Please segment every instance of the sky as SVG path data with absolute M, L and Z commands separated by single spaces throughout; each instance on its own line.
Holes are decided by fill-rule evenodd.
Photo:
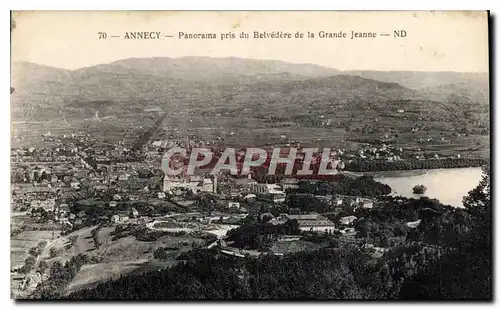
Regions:
M 486 12 L 447 11 L 351 12 L 325 11 L 293 12 L 263 11 L 243 12 L 205 11 L 177 12 L 153 11 L 19 11 L 13 13 L 16 25 L 12 33 L 11 61 L 27 61 L 67 69 L 75 69 L 132 57 L 170 57 L 174 58 L 188 56 L 233 57 L 284 61 L 296 63 L 311 63 L 342 70 L 398 70 L 488 72 L 488 24 Z M 292 33 L 302 32 L 305 38 L 281 39 L 253 39 L 253 31 L 264 32 L 280 31 Z M 124 40 L 124 34 L 133 31 L 161 32 L 161 40 Z M 217 40 L 178 39 L 178 32 L 193 33 L 217 33 Z M 318 38 L 319 31 L 334 33 L 342 31 L 348 36 L 344 39 Z M 350 39 L 352 32 L 377 32 L 378 38 Z M 220 40 L 220 33 L 235 33 L 236 39 Z M 394 30 L 405 30 L 408 35 L 403 38 L 393 37 Z M 250 39 L 239 39 L 240 32 L 250 33 Z M 108 39 L 99 39 L 99 32 L 106 32 Z M 317 34 L 314 39 L 307 38 L 307 31 Z M 391 36 L 379 36 L 388 32 Z

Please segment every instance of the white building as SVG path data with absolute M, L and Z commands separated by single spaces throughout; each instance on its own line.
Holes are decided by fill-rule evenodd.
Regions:
M 286 215 L 287 220 L 297 220 L 299 227 L 301 231 L 307 232 L 311 231 L 312 232 L 333 233 L 335 229 L 335 225 L 331 221 L 319 214 L 315 213 L 303 215 Z
M 332 205 L 339 206 L 341 206 L 343 203 L 343 198 L 341 197 L 336 197 L 332 199 Z
M 285 202 L 286 198 L 286 194 L 281 192 L 276 192 L 272 193 L 265 193 L 259 196 L 259 200 L 260 199 L 264 201 L 275 203 L 281 203 Z
M 348 225 L 352 224 L 356 219 L 357 221 L 357 217 L 355 216 L 348 216 L 340 218 L 339 222 L 344 225 Z
M 139 215 L 138 211 L 134 208 L 132 208 L 131 211 L 131 216 L 135 218 L 139 216 Z
M 299 182 L 298 179 L 294 178 L 285 178 L 281 183 L 282 188 L 283 190 L 290 189 L 296 189 L 299 187 L 298 182 Z
M 217 177 L 215 176 L 213 180 L 209 178 L 205 178 L 198 176 L 184 177 L 180 177 L 176 178 L 165 175 L 163 182 L 163 191 L 168 192 L 175 188 L 181 188 L 190 189 L 193 193 L 202 192 L 216 192 L 217 188 Z
M 410 228 L 417 228 L 421 221 L 422 220 L 416 220 L 418 221 L 408 222 L 406 224 L 409 229 Z
M 45 200 L 40 203 L 40 207 L 41 207 L 47 211 L 54 211 L 56 203 L 55 204 L 55 199 L 49 199 Z
M 158 198 L 160 199 L 164 199 L 166 196 L 165 192 L 158 192 Z
M 35 208 L 39 208 L 41 204 L 41 201 L 39 200 L 32 200 L 30 203 L 30 207 L 31 209 Z
M 356 202 L 359 207 L 370 209 L 373 208 L 373 201 L 369 199 L 363 198 L 358 198 L 360 197 L 356 198 Z
M 227 207 L 231 209 L 231 208 L 234 209 L 239 209 L 240 207 L 240 203 L 238 202 L 228 202 L 228 206 Z
M 284 193 L 280 185 L 276 184 L 266 184 L 267 190 L 267 192 L 271 194 L 280 193 Z

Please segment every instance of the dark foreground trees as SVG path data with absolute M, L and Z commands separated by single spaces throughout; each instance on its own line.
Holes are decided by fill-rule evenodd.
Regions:
M 443 251 L 440 258 L 427 264 L 425 268 L 405 282 L 400 295 L 401 299 L 466 299 L 483 300 L 492 298 L 492 263 L 491 220 L 490 167 L 486 167 L 481 181 L 475 189 L 471 190 L 464 200 L 465 213 L 453 224 L 442 222 L 447 232 L 455 227 L 454 239 L 442 245 Z

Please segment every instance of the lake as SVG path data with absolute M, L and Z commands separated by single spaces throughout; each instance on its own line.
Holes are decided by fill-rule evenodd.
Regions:
M 388 185 L 392 188 L 393 195 L 404 196 L 410 198 L 418 198 L 421 196 L 425 196 L 438 199 L 442 204 L 449 205 L 456 207 L 463 207 L 462 202 L 463 197 L 468 194 L 469 191 L 477 186 L 482 177 L 482 170 L 479 166 L 474 168 L 459 168 L 405 171 L 390 171 L 377 173 L 374 179 Z M 428 188 L 423 195 L 413 194 L 413 187 L 420 184 Z

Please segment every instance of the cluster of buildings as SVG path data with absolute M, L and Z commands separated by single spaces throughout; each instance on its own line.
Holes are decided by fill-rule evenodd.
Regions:
M 245 206 L 257 201 L 278 205 L 286 202 L 288 191 L 299 188 L 299 180 L 293 177 L 284 179 L 277 183 L 260 183 L 253 179 L 251 173 L 245 178 L 236 179 L 226 175 L 215 176 L 203 174 L 188 176 L 184 174 L 175 177 L 163 175 L 160 169 L 161 156 L 158 155 L 164 147 L 173 147 L 182 145 L 184 141 L 154 141 L 144 147 L 142 160 L 130 160 L 130 150 L 125 148 L 122 142 L 115 144 L 107 144 L 96 141 L 89 134 L 58 137 L 46 136 L 50 146 L 45 148 L 12 149 L 13 176 L 12 193 L 13 206 L 19 210 L 52 212 L 54 220 L 62 227 L 77 228 L 85 224 L 87 217 L 86 211 L 81 209 L 74 213 L 70 205 L 84 201 L 91 201 L 84 207 L 103 207 L 107 211 L 97 219 L 117 224 L 129 223 L 145 214 L 132 207 L 122 205 L 131 205 L 135 202 L 142 202 L 154 208 L 158 205 L 171 205 L 171 209 L 193 212 L 208 211 L 197 204 L 197 198 L 206 195 L 212 196 L 215 200 L 211 214 L 216 213 L 217 220 L 232 218 L 239 215 L 246 215 L 248 211 Z M 270 214 L 269 223 L 280 224 L 292 220 L 297 220 L 301 231 L 308 232 L 332 233 L 335 229 L 335 224 L 322 215 L 315 213 L 295 213 L 283 214 L 275 218 Z M 314 198 L 329 204 L 333 208 L 343 206 L 369 208 L 373 207 L 373 201 L 353 196 L 329 195 L 325 196 L 313 195 Z M 202 218 L 197 217 L 193 222 L 202 223 L 210 219 L 206 215 Z M 188 140 L 189 146 L 202 146 L 207 144 Z M 388 147 L 379 150 L 372 149 L 365 152 L 376 155 L 377 151 L 388 151 Z M 349 155 L 339 149 L 337 155 Z
M 169 176 L 165 175 L 163 179 L 163 191 L 171 193 L 173 188 L 179 188 L 190 189 L 194 193 L 204 192 L 213 193 L 217 193 L 217 176 L 210 177 L 198 176 L 183 176 L 177 177 Z
M 283 215 L 283 219 L 288 220 L 297 220 L 298 225 L 300 230 L 304 232 L 316 232 L 333 233 L 335 229 L 335 225 L 329 220 L 323 216 L 319 214 L 315 213 L 311 213 L 309 214 L 305 214 L 291 215 L 289 214 Z

